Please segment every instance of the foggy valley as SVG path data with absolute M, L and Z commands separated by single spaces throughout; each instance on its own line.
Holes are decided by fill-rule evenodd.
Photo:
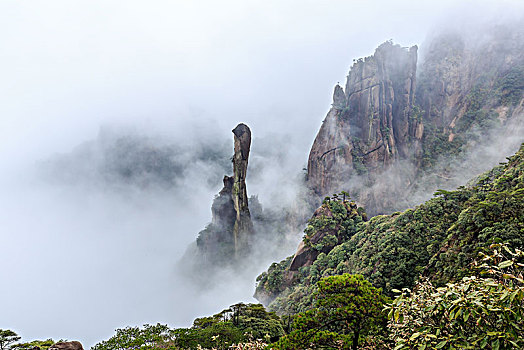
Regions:
M 466 81 L 504 56 L 522 64 L 524 5 L 518 1 L 431 1 L 427 2 L 269 1 L 122 2 L 53 0 L 43 3 L 10 0 L 0 3 L 0 165 L 0 272 L 0 328 L 16 331 L 23 341 L 53 339 L 79 340 L 86 349 L 113 335 L 116 328 L 158 323 L 189 328 L 196 317 L 214 314 L 237 302 L 255 303 L 256 277 L 296 252 L 309 220 L 326 195 L 348 190 L 359 207 L 370 205 L 369 216 L 403 211 L 429 200 L 437 189 L 454 190 L 512 156 L 524 141 L 524 109 L 521 96 L 504 96 L 487 106 L 498 112 L 480 123 L 463 126 L 462 152 L 446 149 L 428 155 L 410 143 L 408 156 L 382 169 L 370 160 L 365 171 L 341 177 L 347 164 L 332 163 L 333 179 L 318 184 L 336 184 L 338 190 L 316 194 L 307 158 L 320 128 L 329 124 L 330 112 L 339 124 L 349 107 L 337 109 L 335 85 L 340 85 L 348 102 L 351 96 L 344 80 L 359 58 L 370 57 L 381 43 L 401 44 L 402 50 L 418 44 L 419 56 L 415 59 L 417 92 L 434 93 L 430 73 L 439 51 L 429 46 L 440 34 L 461 33 L 468 73 L 452 71 Z M 212 203 L 222 189 L 224 176 L 233 174 L 234 137 L 231 131 L 239 122 L 249 125 L 252 135 L 246 183 L 251 214 L 257 234 L 250 257 L 204 271 L 187 267 L 183 260 L 195 259 L 198 235 L 212 220 Z M 321 155 L 341 149 L 344 141 L 357 150 L 358 137 L 345 134 L 318 147 Z M 500 28 L 511 31 L 515 48 L 490 42 L 484 28 Z M 463 114 L 470 107 L 469 87 L 449 85 Z M 493 76 L 480 79 L 492 88 L 512 63 L 507 60 Z M 256 295 L 271 294 L 271 298 L 288 297 L 283 290 L 265 292 L 261 283 Z M 475 57 L 489 51 L 485 63 Z M 442 115 L 452 108 L 442 102 Z M 507 37 L 502 30 L 492 41 Z M 425 135 L 435 131 L 425 125 Z M 351 153 L 354 168 L 358 157 Z M 498 120 L 500 125 L 484 127 Z

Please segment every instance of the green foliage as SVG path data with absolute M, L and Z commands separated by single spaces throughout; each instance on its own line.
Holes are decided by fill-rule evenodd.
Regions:
M 147 349 L 153 349 L 157 348 L 162 344 L 166 344 L 172 340 L 172 330 L 166 325 L 159 324 L 153 325 L 146 324 L 142 328 L 138 327 L 128 327 L 121 329 L 117 329 L 115 335 L 109 339 L 101 342 L 92 347 L 92 350 L 117 350 L 134 348 Z
M 304 242 L 306 242 L 323 231 L 328 231 L 336 233 L 330 235 L 333 237 L 324 237 L 322 242 L 316 242 L 328 246 L 333 247 L 336 239 L 339 243 L 347 240 L 357 231 L 364 219 L 365 213 L 362 208 L 358 208 L 354 202 L 349 202 L 350 198 L 348 192 L 342 191 L 339 195 L 335 194 L 328 200 L 324 201 L 320 211 L 310 219 L 305 230 Z M 338 197 L 341 196 L 342 200 Z
M 310 309 L 314 305 L 310 294 L 316 291 L 316 284 L 322 277 L 345 274 L 361 274 L 377 288 L 382 288 L 386 295 L 392 295 L 392 289 L 412 288 L 421 274 L 427 277 L 437 286 L 442 286 L 449 282 L 470 275 L 469 265 L 479 253 L 488 251 L 491 244 L 505 241 L 510 247 L 524 247 L 524 144 L 517 154 L 509 158 L 508 162 L 479 177 L 471 184 L 453 191 L 440 190 L 435 193 L 436 197 L 413 209 L 387 216 L 375 216 L 370 221 L 357 223 L 359 216 L 351 217 L 353 223 L 346 226 L 343 211 L 339 206 L 340 201 L 326 202 L 317 212 L 323 210 L 326 215 L 312 218 L 306 230 L 305 241 L 312 238 L 321 231 L 325 235 L 336 235 L 340 242 L 329 250 L 319 254 L 310 266 L 303 266 L 280 286 L 268 308 L 281 314 L 292 314 Z M 281 273 L 286 275 L 290 260 L 286 260 L 284 264 L 277 264 Z M 259 284 L 258 290 L 264 291 L 264 284 Z
M 282 314 L 294 313 L 304 311 L 312 307 L 312 300 L 310 292 L 315 290 L 317 282 L 323 277 L 338 274 L 336 268 L 339 262 L 333 264 L 334 259 L 341 260 L 340 254 L 332 255 L 330 252 L 340 246 L 341 243 L 348 241 L 351 237 L 365 226 L 366 215 L 363 209 L 358 207 L 355 203 L 349 201 L 350 197 L 347 192 L 343 191 L 327 198 L 309 221 L 304 232 L 303 242 L 316 258 L 312 266 L 300 270 L 291 281 L 283 277 L 293 258 L 289 257 L 279 263 L 273 263 L 268 270 L 257 277 L 257 293 L 272 296 L 281 296 L 272 303 L 270 309 L 277 311 Z M 283 294 L 289 286 L 290 281 L 293 284 L 299 283 L 308 286 L 297 290 L 292 290 L 283 298 Z M 332 260 L 325 256 L 334 256 Z
M 232 350 L 265 350 L 267 347 L 267 343 L 264 342 L 260 340 L 251 340 L 250 342 L 244 343 L 235 344 L 235 345 L 230 347 L 229 349 Z
M 46 340 L 36 340 L 29 342 L 23 343 L 19 343 L 14 346 L 17 350 L 30 350 L 36 347 L 41 349 L 42 350 L 46 350 L 52 345 L 55 343 L 52 339 L 48 339 Z
M 411 106 L 410 119 L 420 122 L 422 121 L 425 112 L 419 105 L 415 104 Z
M 450 159 L 458 156 L 462 152 L 462 148 L 464 145 L 465 138 L 459 135 L 449 142 L 449 135 L 442 130 L 431 124 L 424 124 L 424 134 L 422 152 L 422 170 L 428 170 L 433 169 L 441 159 Z
M 175 330 L 175 344 L 182 348 L 194 348 L 199 345 L 205 348 L 227 348 L 231 345 L 256 339 L 267 340 L 276 340 L 284 334 L 283 324 L 278 316 L 271 312 L 267 312 L 261 304 L 248 304 L 238 303 L 210 317 L 199 318 L 195 319 L 192 328 Z
M 321 251 L 327 248 L 329 249 L 335 247 L 333 246 L 337 245 L 338 241 L 337 237 L 335 235 L 331 235 L 327 234 L 329 235 L 324 236 L 321 241 L 314 246 L 314 250 Z
M 285 333 L 282 321 L 275 313 L 267 312 L 261 304 L 250 304 L 238 303 L 212 316 L 195 319 L 191 328 L 170 329 L 167 325 L 158 324 L 153 326 L 147 324 L 142 327 L 129 327 L 116 330 L 116 334 L 107 341 L 103 341 L 95 345 L 92 350 L 149 349 L 196 349 L 201 348 L 228 349 L 235 344 L 250 342 L 254 350 L 262 343 L 256 340 L 276 341 Z
M 441 245 L 448 248 L 432 258 L 428 266 L 433 270 L 441 270 L 440 276 L 436 279 L 441 284 L 453 277 L 461 277 L 468 274 L 467 266 L 479 252 L 487 252 L 490 244 L 504 242 L 513 247 L 524 247 L 524 184 L 524 145 L 516 155 L 510 158 L 507 164 L 492 171 L 480 177 L 477 183 L 473 188 L 473 193 L 462 209 L 455 223 L 448 229 L 446 238 Z
M 508 70 L 498 81 L 498 87 L 500 91 L 500 103 L 508 105 L 514 105 L 518 104 L 523 97 L 524 83 L 524 67 L 520 66 L 515 66 Z
M 0 350 L 7 350 L 12 348 L 14 343 L 21 339 L 21 337 L 17 335 L 14 331 L 10 330 L 6 330 L 0 329 Z
M 173 331 L 174 339 L 174 344 L 176 344 L 177 348 L 186 349 L 197 349 L 199 346 L 206 349 L 227 349 L 234 344 L 243 341 L 245 337 L 241 331 L 237 328 L 232 326 L 230 322 L 219 322 L 202 329 L 195 328 L 185 329 L 177 329 Z
M 282 283 L 283 283 L 283 273 L 289 266 L 293 257 L 291 256 L 278 263 L 272 263 L 267 272 L 265 272 L 258 276 L 256 280 L 258 288 L 263 289 L 266 293 L 271 294 L 277 294 L 283 291 L 284 287 Z
M 483 278 L 472 276 L 439 288 L 434 287 L 429 280 L 418 283 L 413 292 L 406 289 L 388 306 L 391 337 L 396 343 L 395 349 L 519 349 L 524 348 L 524 289 L 523 268 L 524 253 L 518 249 L 514 251 L 505 246 L 495 245 L 494 255 L 485 255 L 480 267 Z
M 352 152 L 353 158 L 352 157 L 353 161 L 352 164 L 353 168 L 359 176 L 360 175 L 364 175 L 368 173 L 368 170 L 365 164 L 364 163 L 364 158 L 361 156 L 357 155 L 357 154 Z
M 375 288 L 360 275 L 345 275 L 324 278 L 318 282 L 318 290 L 314 295 L 316 307 L 300 314 L 295 317 L 290 334 L 281 338 L 277 343 L 271 346 L 275 349 L 304 349 L 308 348 L 349 349 L 357 349 L 359 345 L 365 343 L 367 338 L 370 334 L 379 332 L 384 329 L 386 318 L 383 309 L 386 298 L 381 294 L 381 290 Z

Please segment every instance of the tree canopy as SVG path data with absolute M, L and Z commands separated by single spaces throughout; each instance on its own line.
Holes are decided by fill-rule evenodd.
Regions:
M 21 337 L 17 335 L 14 331 L 10 330 L 6 330 L 0 329 L 0 350 L 6 350 L 10 349 L 13 345 L 15 343 L 21 339 Z
M 437 288 L 428 280 L 419 282 L 412 292 L 405 288 L 389 307 L 389 312 L 391 337 L 396 343 L 395 349 L 494 349 L 524 349 L 524 275 L 524 252 L 518 249 L 512 250 L 504 245 L 493 245 L 493 254 L 485 256 L 479 267 L 480 273 Z
M 381 294 L 381 290 L 374 287 L 360 275 L 342 274 L 344 275 L 323 278 L 318 283 L 318 290 L 315 294 L 315 308 L 299 314 L 295 317 L 290 334 L 281 338 L 274 346 L 275 349 L 301 349 L 312 348 L 357 349 L 359 345 L 367 341 L 367 337 L 385 327 L 386 317 L 383 308 L 387 298 Z

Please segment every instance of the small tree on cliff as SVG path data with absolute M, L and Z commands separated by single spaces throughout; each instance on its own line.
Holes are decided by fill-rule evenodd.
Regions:
M 344 202 L 350 199 L 350 197 L 349 193 L 345 191 L 341 191 L 341 193 L 340 193 L 343 197 L 343 202 Z
M 274 349 L 305 349 L 309 348 L 316 349 L 323 348 L 356 349 L 365 342 L 368 335 L 384 329 L 387 321 L 383 308 L 387 298 L 381 294 L 381 290 L 374 287 L 360 275 L 343 274 L 343 275 L 327 277 L 318 282 L 319 291 L 315 294 L 316 302 L 316 307 L 311 310 L 298 314 L 295 319 L 290 334 L 282 338 L 274 345 Z

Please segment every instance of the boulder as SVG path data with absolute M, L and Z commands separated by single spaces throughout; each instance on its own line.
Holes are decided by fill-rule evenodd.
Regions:
M 58 342 L 49 347 L 49 350 L 83 350 L 83 348 L 82 344 L 78 341 L 70 341 L 66 342 Z

